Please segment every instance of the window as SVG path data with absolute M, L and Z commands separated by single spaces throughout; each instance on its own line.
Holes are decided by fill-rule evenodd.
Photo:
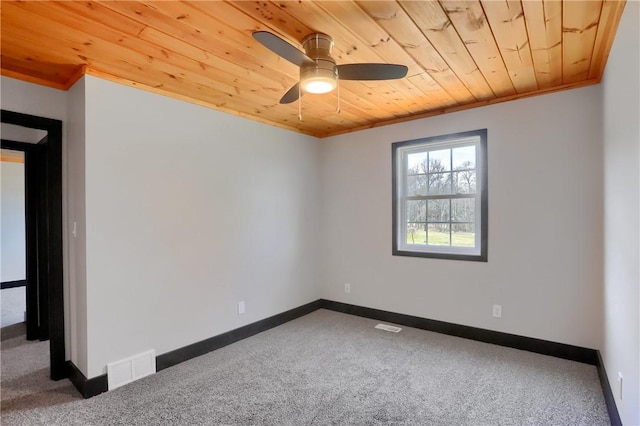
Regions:
M 393 197 L 393 254 L 398 255 L 480 261 L 487 261 L 487 130 L 474 131 L 402 142 L 392 143 Z

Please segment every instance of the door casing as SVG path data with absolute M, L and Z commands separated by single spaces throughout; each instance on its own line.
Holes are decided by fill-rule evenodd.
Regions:
M 36 144 L 13 141 L 2 140 L 1 147 L 25 152 L 25 171 L 27 268 L 27 339 L 50 340 L 50 376 L 54 381 L 68 377 L 68 371 L 65 353 L 63 267 L 62 198 L 62 122 L 58 120 L 10 111 L 2 109 L 0 113 L 0 122 L 47 131 L 47 136 Z

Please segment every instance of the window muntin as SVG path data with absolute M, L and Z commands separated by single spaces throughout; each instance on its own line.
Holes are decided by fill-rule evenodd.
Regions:
M 393 188 L 393 254 L 402 255 L 461 259 L 486 261 L 487 237 L 487 216 L 486 129 L 458 134 L 394 143 L 392 148 L 394 181 Z

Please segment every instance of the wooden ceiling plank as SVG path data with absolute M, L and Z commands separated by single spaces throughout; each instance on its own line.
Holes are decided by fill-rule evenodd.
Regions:
M 174 3 L 180 6 L 184 2 L 148 2 L 109 1 L 100 4 L 126 16 L 144 22 L 149 26 L 172 37 L 199 48 L 213 55 L 242 65 L 251 71 L 256 72 L 267 69 L 272 78 L 284 82 L 290 81 L 283 72 L 288 67 L 295 69 L 293 65 L 276 57 L 267 57 L 262 54 L 261 50 L 250 45 L 243 36 L 244 43 L 225 35 L 227 28 L 217 21 L 209 21 L 206 28 L 201 29 L 191 26 L 191 17 L 177 19 L 186 13 L 179 12 L 177 17 L 172 17 L 166 9 Z M 195 12 L 191 14 L 197 17 L 200 13 Z M 180 11 L 189 6 L 185 4 Z
M 216 28 L 227 36 L 231 33 L 233 39 L 237 40 L 246 39 L 242 46 L 258 46 L 259 50 L 263 48 L 249 35 L 253 30 L 260 27 L 260 24 L 248 17 L 242 12 L 223 2 L 208 2 L 186 5 L 175 2 L 155 2 L 149 3 L 168 16 L 180 17 L 179 22 L 183 24 L 192 26 L 200 34 L 204 34 Z M 223 23 L 216 21 L 214 16 L 209 13 L 215 14 L 219 18 L 224 17 L 225 21 L 234 22 L 234 26 L 250 28 L 246 33 L 237 30 Z M 274 96 L 271 93 L 270 98 L 275 102 L 279 101 L 280 97 L 294 84 L 296 79 L 294 77 L 289 85 Z M 279 66 L 277 71 L 262 69 L 261 72 L 265 74 L 282 74 L 283 67 Z M 377 119 L 368 112 L 362 109 L 362 115 Z M 281 60 L 277 55 L 268 55 L 280 62 Z M 288 68 L 296 68 L 290 65 Z M 297 76 L 297 72 L 291 73 Z M 358 108 L 354 104 L 353 108 Z
M 227 3 L 221 1 L 209 2 L 197 2 L 155 1 L 146 3 L 170 19 L 170 27 L 181 26 L 189 28 L 188 32 L 197 34 L 202 40 L 197 46 L 220 57 L 227 58 L 233 62 L 248 66 L 252 72 L 261 72 L 278 76 L 282 80 L 287 82 L 287 91 L 293 76 L 297 76 L 298 68 L 286 60 L 274 54 L 265 55 L 264 47 L 250 36 L 253 31 L 264 29 L 264 25 L 248 17 Z M 237 28 L 247 28 L 241 31 Z
M 460 104 L 450 97 L 444 99 L 440 96 L 444 91 L 439 84 L 433 80 L 428 73 L 424 73 L 406 77 L 409 80 L 417 87 L 420 87 L 423 92 L 433 94 L 430 99 L 426 99 L 425 109 L 430 110 L 434 108 L 444 108 L 454 106 Z
M 352 1 L 341 1 L 339 2 L 322 2 L 321 7 L 345 27 L 350 29 L 363 43 L 371 47 L 385 63 L 397 63 L 409 66 L 409 76 L 426 73 L 396 40 L 366 12 L 364 8 Z M 442 96 L 434 96 L 435 91 L 431 90 L 426 91 L 422 90 L 422 86 L 416 86 L 410 79 L 401 79 L 394 82 L 401 98 L 395 102 L 401 102 L 405 108 L 411 112 L 418 112 L 422 109 L 421 102 L 414 101 L 410 102 L 402 102 L 402 98 L 410 100 L 417 99 L 416 91 L 420 92 L 420 98 L 426 99 L 428 103 L 436 103 Z M 445 96 L 447 92 L 439 92 Z
M 0 72 L 4 75 L 65 90 L 85 71 L 89 74 L 290 130 L 321 137 L 510 100 L 597 83 L 601 78 L 625 0 L 575 1 L 545 0 L 479 1 L 442 0 L 425 2 L 397 1 L 287 2 L 276 1 L 230 2 L 152 1 L 1 2 L 0 24 L 2 45 Z M 341 112 L 336 113 L 337 91 L 324 95 L 305 95 L 302 100 L 303 121 L 298 121 L 298 103 L 279 105 L 278 98 L 298 79 L 296 67 L 268 50 L 250 36 L 254 30 L 270 30 L 299 47 L 301 38 L 312 32 L 328 32 L 336 41 L 334 56 L 339 63 L 375 62 L 404 63 L 411 69 L 407 78 L 391 81 L 340 82 Z M 521 78 L 527 68 L 515 75 L 500 38 L 516 39 L 524 34 L 530 45 L 530 68 L 540 88 L 521 93 L 515 76 Z M 512 81 L 498 82 L 496 45 Z M 471 84 L 481 76 L 490 96 L 497 92 L 499 97 L 476 101 L 479 86 Z M 495 10 L 486 12 L 495 5 L 517 11 L 516 16 L 501 19 Z M 482 9 L 490 25 L 485 30 L 470 27 L 472 16 L 477 24 Z M 510 83 L 518 93 L 508 95 Z
M 318 2 L 318 13 L 324 11 L 327 17 L 331 17 L 335 23 L 340 23 L 339 32 L 349 36 L 349 38 L 339 39 L 338 44 L 342 42 L 353 42 L 357 46 L 362 45 L 368 47 L 367 52 L 371 51 L 375 56 L 371 57 L 380 58 L 376 62 L 403 64 L 409 68 L 408 75 L 414 75 L 423 71 L 414 60 L 388 33 L 355 2 L 342 0 L 331 2 Z
M 96 7 L 94 9 L 98 14 L 107 13 L 106 10 L 110 10 L 118 15 L 132 20 L 144 26 L 150 26 L 165 32 L 177 38 L 196 45 L 199 43 L 205 43 L 204 38 L 191 28 L 181 25 L 176 25 L 176 20 L 160 12 L 153 6 L 137 1 L 100 1 L 95 3 Z
M 440 0 L 441 4 L 454 27 L 466 46 L 470 54 L 495 94 L 499 96 L 511 95 L 516 93 L 503 59 L 490 28 L 487 24 L 487 20 L 479 0 Z
M 276 91 L 285 90 L 285 86 L 271 81 L 263 80 L 263 85 L 257 84 L 245 76 L 237 74 L 237 69 L 227 70 L 222 67 L 226 64 L 209 64 L 204 61 L 196 61 L 182 54 L 151 43 L 143 39 L 129 36 L 124 36 L 112 27 L 97 20 L 71 13 L 78 4 L 73 2 L 47 2 L 48 6 L 46 12 L 48 16 L 69 27 L 81 32 L 91 30 L 92 35 L 115 45 L 122 46 L 130 50 L 154 59 L 177 65 L 182 68 L 193 73 L 199 78 L 203 73 L 212 72 L 216 66 L 216 80 L 220 83 L 227 85 L 226 92 L 231 93 L 238 92 L 237 87 L 241 86 L 243 90 L 247 90 L 252 93 L 260 89 Z M 207 76 L 205 80 L 210 80 Z
M 609 51 L 613 43 L 614 37 L 627 0 L 605 0 L 603 4 L 595 41 L 589 73 L 589 79 L 598 78 L 602 78 Z
M 198 47 L 189 44 L 168 35 L 151 27 L 147 27 L 139 34 L 138 38 L 168 51 L 173 55 L 180 55 L 190 59 L 200 64 L 204 64 L 206 69 L 212 70 L 212 77 L 215 70 L 216 79 L 218 70 L 234 77 L 238 84 L 244 84 L 245 80 L 261 87 L 266 91 L 271 91 L 275 94 L 280 94 L 284 93 L 296 82 L 294 78 L 286 81 L 269 78 L 275 73 L 261 72 L 255 72 L 223 58 L 220 58 Z
M 65 5 L 74 17 L 87 19 L 109 27 L 116 32 L 130 35 L 135 37 L 148 25 L 125 16 L 110 9 L 104 6 L 104 2 L 96 1 L 64 1 Z
M 562 83 L 562 0 L 527 0 L 522 3 L 531 49 L 533 62 L 537 80 L 540 88 L 546 89 Z
M 471 93 L 455 74 L 433 46 L 424 36 L 404 10 L 394 1 L 361 1 L 357 3 L 383 28 L 387 31 L 425 71 L 419 74 L 428 86 L 433 89 L 432 81 L 439 86 L 440 90 L 432 91 L 433 95 L 440 97 L 442 105 L 451 105 L 455 103 L 463 104 L 476 101 Z
M 202 84 L 196 82 L 192 79 L 181 76 L 168 77 L 167 73 L 158 62 L 153 62 L 153 67 L 146 63 L 140 63 L 137 56 L 127 55 L 125 49 L 118 55 L 119 60 L 111 63 L 103 63 L 103 58 L 113 57 L 111 46 L 102 47 L 104 43 L 99 38 L 91 38 L 91 44 L 92 53 L 82 52 L 88 54 L 85 58 L 91 65 L 95 65 L 98 70 L 111 70 L 104 74 L 125 76 L 124 78 L 144 84 L 151 87 L 162 88 L 172 91 L 186 93 L 195 99 L 208 99 L 211 107 L 233 107 L 244 111 L 248 110 L 259 113 L 269 107 L 257 108 L 258 102 L 249 100 L 212 88 L 208 83 Z M 78 32 L 72 32 L 59 25 L 55 29 L 47 28 L 48 24 L 44 24 L 41 17 L 22 11 L 34 25 L 32 29 L 24 29 L 24 39 L 32 43 L 40 37 L 43 48 L 51 50 L 60 50 L 59 41 L 55 39 L 57 30 L 71 38 L 80 37 Z M 74 39 L 71 46 L 80 46 L 87 37 Z M 53 39 L 43 38 L 44 34 L 54 37 Z M 95 55 L 95 59 L 89 55 Z M 215 94 L 215 98 L 210 97 Z
M 137 81 L 153 85 L 147 73 L 151 68 L 163 71 L 164 79 L 160 81 L 166 83 L 172 80 L 193 82 L 205 87 L 222 92 L 223 96 L 240 97 L 253 104 L 265 107 L 276 104 L 262 95 L 260 86 L 243 83 L 245 88 L 241 91 L 238 87 L 238 79 L 231 75 L 218 71 L 214 81 L 202 73 L 203 65 L 176 54 L 173 62 L 177 61 L 179 66 L 174 65 L 170 61 L 166 60 L 167 52 L 125 36 L 112 32 L 106 27 L 98 23 L 93 23 L 91 29 L 94 36 L 91 37 L 91 45 L 85 49 L 92 50 L 102 49 L 103 55 L 93 54 L 94 58 L 113 57 L 128 61 L 141 67 L 145 71 L 131 78 Z M 57 22 L 77 30 L 73 33 L 63 28 L 47 31 L 60 31 L 89 39 L 89 35 L 82 32 L 89 23 L 65 13 L 62 6 L 55 2 L 47 2 L 46 8 L 38 7 L 37 12 L 46 13 L 47 18 L 53 18 Z M 83 48 L 75 48 L 80 53 L 85 53 Z M 103 68 L 106 72 L 110 72 L 108 68 Z M 78 38 L 76 45 L 81 45 Z M 279 86 L 272 90 L 280 90 Z M 43 23 L 45 27 L 51 25 Z
M 167 90 L 172 90 L 176 92 L 185 92 L 195 99 L 202 99 L 207 96 L 212 106 L 222 106 L 228 103 L 225 98 L 225 94 L 219 92 L 190 81 L 180 81 L 172 79 L 166 79 L 166 74 L 153 68 L 143 69 L 138 65 L 129 61 L 123 60 L 108 64 L 101 63 L 102 59 L 105 56 L 101 50 L 96 51 L 96 59 L 87 57 L 89 63 L 95 65 L 100 69 L 109 69 L 115 74 L 109 74 L 105 72 L 106 75 L 120 75 L 129 76 L 128 79 L 135 82 L 137 78 L 131 76 L 142 72 L 147 76 L 149 80 L 156 82 L 155 84 L 147 84 L 158 89 L 163 88 Z M 40 39 L 41 47 L 49 51 L 59 51 L 58 41 L 54 40 L 50 40 Z M 28 30 L 24 37 L 25 41 L 33 44 L 33 40 L 28 37 L 39 37 L 33 32 L 37 30 Z M 211 95 L 216 95 L 215 100 Z M 144 83 L 144 78 L 140 83 Z M 243 105 L 236 105 L 240 107 Z
M 539 89 L 536 77 L 526 25 L 525 17 L 520 0 L 493 1 L 489 0 L 482 0 L 482 6 L 501 53 L 503 59 L 517 93 L 522 93 Z
M 494 93 L 461 39 L 441 6 L 437 1 L 421 2 L 401 0 L 400 4 L 409 15 L 424 35 L 433 44 L 449 66 L 477 100 L 487 100 L 495 97 Z
M 80 59 L 75 63 L 69 61 L 69 55 L 62 54 L 56 50 L 52 50 L 36 49 L 34 43 L 35 37 L 30 37 L 26 32 L 23 34 L 13 29 L 4 32 L 3 36 L 2 54 L 7 61 L 14 61 L 23 64 L 25 71 L 30 71 L 36 74 L 40 73 L 43 75 L 64 69 L 67 71 L 59 73 L 69 77 L 77 71 L 84 64 Z M 11 43 L 6 42 L 11 36 Z M 65 83 L 61 79 L 58 83 Z
M 450 107 L 458 104 L 447 92 L 443 90 L 439 84 L 426 72 L 415 75 L 406 77 L 411 83 L 413 85 L 421 90 L 426 95 L 420 98 L 420 102 L 423 110 L 430 110 L 435 108 Z
M 8 52 L 3 49 L 3 53 L 0 56 L 0 61 L 1 65 L 0 72 L 4 76 L 54 88 L 63 90 L 67 79 L 73 74 L 69 72 L 64 73 L 64 68 L 59 64 L 51 64 L 35 61 L 35 65 L 39 68 L 36 72 L 33 71 L 34 61 L 23 61 L 13 56 L 7 56 Z
M 136 35 L 142 42 L 129 38 L 123 38 L 122 43 L 132 49 L 137 47 L 133 44 L 140 43 L 142 53 L 155 57 L 160 55 L 177 61 L 188 69 L 196 72 L 221 71 L 225 82 L 246 87 L 250 90 L 256 90 L 261 86 L 274 91 L 286 91 L 290 86 L 288 82 L 280 81 L 265 77 L 261 74 L 251 75 L 249 70 L 223 58 L 215 57 L 205 51 L 159 31 L 147 26 Z M 201 59 L 195 59 L 188 55 L 183 54 L 183 52 L 193 53 L 195 49 L 199 50 L 198 55 Z M 100 10 L 95 6 L 99 18 L 104 12 L 104 7 Z M 66 6 L 75 4 L 72 2 L 62 2 Z M 159 40 L 152 40 L 154 32 Z
M 4 75 L 60 89 L 65 89 L 66 81 L 74 75 L 82 66 L 82 61 L 78 58 L 74 61 L 69 61 L 68 56 L 61 54 L 56 44 L 50 49 L 43 49 L 42 44 L 50 40 L 41 41 L 39 37 L 34 37 L 30 30 L 14 26 L 4 25 L 2 29 L 2 59 L 0 63 L 4 71 Z M 5 5 L 3 17 L 10 15 L 10 6 Z
M 291 44 L 295 46 L 300 46 L 303 39 L 308 35 L 317 31 L 283 11 L 288 3 L 282 3 L 278 6 L 272 3 L 265 1 L 231 1 L 225 0 L 226 3 L 240 11 L 249 18 L 261 22 L 262 25 L 268 27 L 271 31 Z M 198 6 L 201 8 L 207 7 L 207 4 Z
M 127 16 L 112 10 L 99 3 L 91 2 L 64 2 L 64 6 L 74 13 L 126 33 L 153 44 L 162 49 L 167 49 L 177 54 L 181 55 L 202 63 L 221 69 L 225 72 L 243 77 L 269 87 L 275 82 L 284 91 L 294 83 L 271 77 L 276 73 L 268 73 L 265 77 L 264 73 L 257 73 L 248 68 L 227 60 L 224 56 L 217 55 L 165 33 L 145 24 L 135 21 Z M 123 26 L 122 21 L 135 23 Z M 116 25 L 112 25 L 115 21 Z
M 571 1 L 563 0 L 563 83 L 570 83 L 577 82 L 588 78 L 594 46 L 598 29 L 602 5 L 602 1 Z

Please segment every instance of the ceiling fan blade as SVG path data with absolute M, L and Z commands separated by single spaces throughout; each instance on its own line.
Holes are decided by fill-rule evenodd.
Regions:
M 279 103 L 282 104 L 286 104 L 291 103 L 297 100 L 300 96 L 299 83 L 296 83 L 294 86 L 289 89 L 281 99 Z
M 289 43 L 277 36 L 267 31 L 258 31 L 252 33 L 252 36 L 263 45 L 272 51 L 295 65 L 300 66 L 304 63 L 313 60 L 304 53 Z
M 407 66 L 394 64 L 368 63 L 359 63 L 355 64 L 343 64 L 337 66 L 339 79 L 342 80 L 386 80 L 402 78 L 406 76 L 408 70 Z

